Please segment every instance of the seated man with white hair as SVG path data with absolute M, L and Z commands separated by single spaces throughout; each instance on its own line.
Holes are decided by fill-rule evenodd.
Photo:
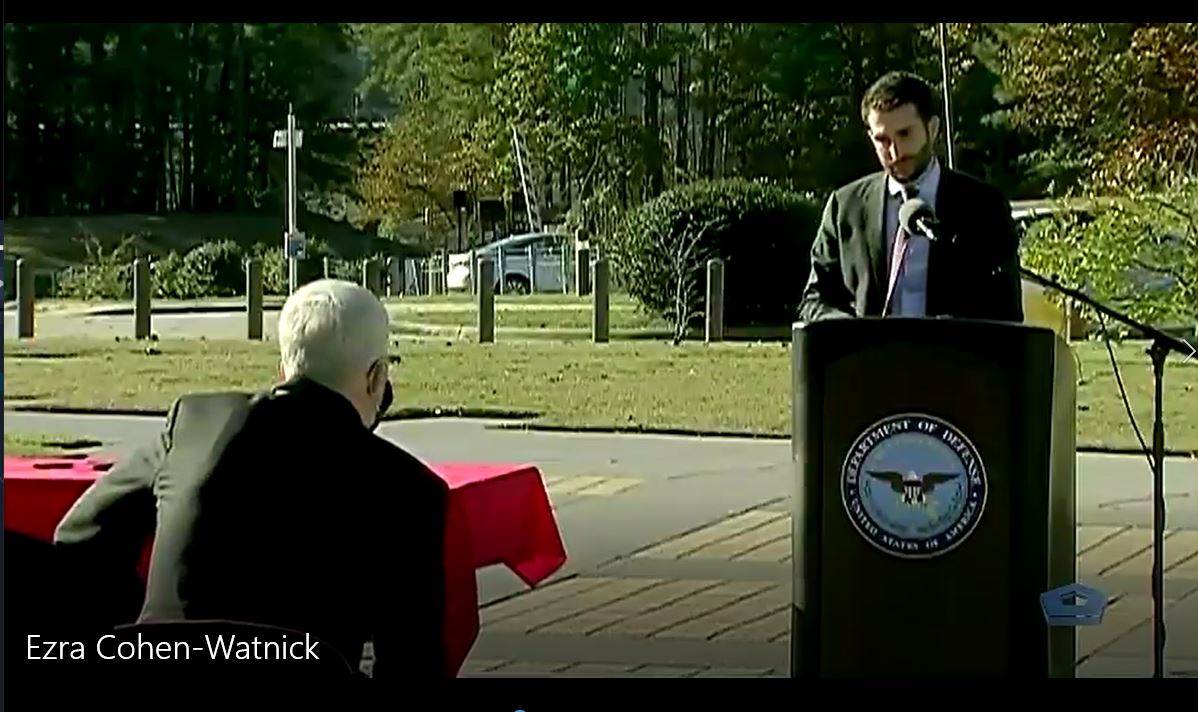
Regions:
M 286 302 L 278 319 L 282 384 L 257 395 L 238 393 L 188 395 L 174 403 L 160 437 L 113 468 L 83 495 L 58 526 L 55 542 L 109 559 L 114 566 L 133 566 L 147 536 L 155 541 L 141 621 L 224 619 L 269 624 L 310 633 L 335 646 L 356 668 L 366 641 L 373 641 L 375 677 L 445 677 L 443 538 L 448 487 L 414 456 L 372 432 L 390 403 L 388 314 L 374 294 L 350 282 L 322 280 L 302 286 Z

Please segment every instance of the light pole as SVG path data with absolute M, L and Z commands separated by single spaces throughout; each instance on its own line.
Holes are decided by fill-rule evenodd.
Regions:
M 941 57 L 942 79 L 942 85 L 945 113 L 945 136 L 947 148 L 947 156 L 948 166 L 951 170 L 955 167 L 950 94 L 951 88 L 949 81 L 949 74 L 945 23 L 939 23 L 938 28 Z
M 273 138 L 273 147 L 277 149 L 282 148 L 286 150 L 287 170 L 286 187 L 287 209 L 287 225 L 284 234 L 284 253 L 288 260 L 289 295 L 297 289 L 298 273 L 298 259 L 304 257 L 305 235 L 297 229 L 297 180 L 296 149 L 302 146 L 303 132 L 295 129 L 295 118 L 291 104 L 289 104 L 285 130 L 275 130 Z

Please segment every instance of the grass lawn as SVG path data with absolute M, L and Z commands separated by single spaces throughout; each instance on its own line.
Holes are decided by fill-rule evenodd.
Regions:
M 496 295 L 496 329 L 527 329 L 574 330 L 589 338 L 592 321 L 592 302 L 590 298 L 556 294 L 537 294 L 521 296 Z M 408 297 L 386 300 L 395 328 L 401 332 L 412 331 L 413 326 L 454 327 L 472 329 L 477 325 L 476 299 L 466 294 L 452 294 L 435 297 Z M 648 314 L 631 298 L 624 294 L 613 294 L 609 299 L 609 326 L 612 331 L 655 330 L 668 333 L 670 328 L 664 320 Z
M 574 294 L 540 292 L 529 295 L 495 294 L 494 301 L 501 310 L 505 305 L 513 307 L 550 307 L 561 306 L 575 308 L 589 308 L 591 304 L 591 297 L 587 296 L 580 297 Z M 415 308 L 435 308 L 450 305 L 459 308 L 472 308 L 477 302 L 477 296 L 466 292 L 452 292 L 441 295 L 422 295 L 384 298 L 385 302 L 390 305 L 409 305 Z M 609 303 L 612 309 L 633 307 L 637 303 L 625 293 L 614 293 L 609 296 Z
M 789 434 L 791 374 L 788 345 L 776 343 L 685 344 L 679 347 L 646 341 L 594 345 L 587 342 L 512 342 L 487 345 L 431 340 L 401 343 L 402 362 L 393 372 L 397 387 L 394 414 L 431 414 L 524 415 L 535 425 L 732 433 L 784 436 Z M 174 398 L 189 392 L 209 390 L 255 390 L 274 381 L 278 366 L 273 344 L 180 340 L 157 342 L 147 354 L 147 344 L 79 339 L 5 343 L 5 406 L 10 408 L 52 406 L 83 409 L 164 412 Z M 1101 343 L 1077 343 L 1080 365 L 1078 447 L 1128 449 L 1138 448 L 1117 389 L 1105 349 Z M 1172 451 L 1198 453 L 1198 359 L 1171 359 L 1166 374 L 1166 446 Z M 1116 345 L 1116 356 L 1140 430 L 1151 443 L 1152 379 L 1142 342 Z
M 592 321 L 591 307 L 587 304 L 574 308 L 544 308 L 526 307 L 505 309 L 501 304 L 496 310 L 496 329 L 565 329 L 582 331 L 589 337 Z M 412 324 L 437 326 L 474 328 L 477 324 L 477 311 L 471 304 L 466 308 L 458 309 L 407 307 L 392 311 L 393 324 L 400 330 Z M 613 306 L 609 311 L 609 327 L 613 330 L 637 330 L 652 329 L 669 333 L 669 326 L 664 320 L 645 314 L 638 309 L 630 308 L 617 308 Z
M 589 298 L 555 294 L 537 294 L 522 296 L 496 295 L 496 326 L 500 329 L 561 329 L 585 331 L 588 336 L 592 318 L 592 303 Z M 463 293 L 430 297 L 425 296 L 384 299 L 396 327 L 401 330 L 410 325 L 475 328 L 477 321 L 476 299 Z M 664 320 L 647 314 L 626 294 L 611 295 L 609 303 L 609 325 L 613 331 L 649 329 L 668 332 L 669 326 Z M 68 299 L 40 299 L 35 304 L 35 311 L 46 316 L 133 308 L 130 301 L 88 301 Z M 242 309 L 244 304 L 242 296 L 194 300 L 155 300 L 154 306 L 165 313 L 188 306 L 225 307 L 234 311 Z M 267 294 L 264 302 L 268 308 L 278 310 L 282 305 L 285 297 Z M 5 309 L 15 311 L 15 302 L 8 302 Z
M 9 456 L 19 456 L 49 455 L 86 452 L 102 446 L 101 442 L 90 439 L 82 439 L 76 436 L 47 433 L 6 433 L 4 435 L 4 455 Z

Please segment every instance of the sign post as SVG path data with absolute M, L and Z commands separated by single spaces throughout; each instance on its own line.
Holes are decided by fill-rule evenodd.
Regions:
M 289 105 L 286 130 L 275 130 L 273 138 L 273 145 L 276 149 L 285 148 L 287 158 L 287 226 L 284 232 L 284 254 L 288 260 L 289 286 L 289 294 L 296 290 L 298 279 L 298 260 L 305 256 L 305 235 L 297 229 L 297 180 L 296 149 L 302 146 L 303 132 L 295 129 L 295 118 L 291 105 Z

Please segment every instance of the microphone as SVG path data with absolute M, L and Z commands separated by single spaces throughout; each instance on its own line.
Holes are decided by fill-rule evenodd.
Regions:
M 947 243 L 952 241 L 943 231 L 942 227 L 930 205 L 921 198 L 912 198 L 907 200 L 900 206 L 899 215 L 899 222 L 903 229 L 910 234 L 920 233 L 925 235 L 930 241 L 943 241 Z

